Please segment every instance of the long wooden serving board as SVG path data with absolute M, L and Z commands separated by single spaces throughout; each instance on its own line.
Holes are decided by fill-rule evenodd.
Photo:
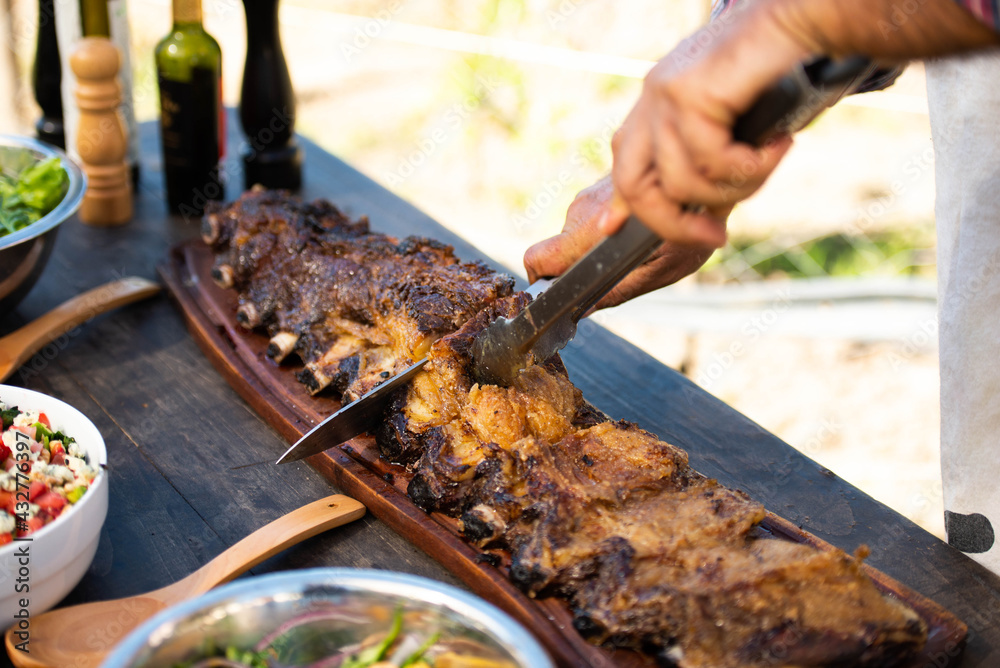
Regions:
M 455 520 L 437 513 L 427 514 L 412 503 L 405 491 L 410 477 L 404 468 L 381 461 L 373 438 L 366 435 L 306 460 L 343 491 L 363 502 L 374 515 L 438 561 L 476 593 L 507 612 L 534 633 L 561 666 L 623 667 L 657 666 L 654 658 L 627 650 L 609 650 L 591 645 L 575 631 L 569 610 L 563 601 L 553 598 L 539 600 L 528 597 L 508 581 L 502 564 L 495 567 L 479 550 L 463 541 Z M 265 335 L 244 330 L 235 322 L 236 291 L 220 289 L 210 278 L 213 254 L 202 242 L 192 240 L 173 247 L 159 271 L 175 301 L 179 305 L 192 336 L 214 366 L 236 391 L 291 444 L 341 405 L 331 396 L 310 397 L 295 377 L 296 366 L 276 364 L 264 355 L 269 341 Z M 931 665 L 942 667 L 956 665 L 968 631 L 965 624 L 942 607 L 867 565 L 867 572 L 883 592 L 903 600 L 920 614 L 929 628 L 929 639 L 922 654 L 911 664 L 915 668 Z M 760 527 L 778 537 L 827 549 L 835 548 L 770 512 Z

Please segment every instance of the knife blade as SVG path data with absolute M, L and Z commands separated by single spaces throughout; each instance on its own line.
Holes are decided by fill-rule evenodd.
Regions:
M 390 379 L 374 388 L 354 401 L 342 407 L 315 426 L 286 451 L 275 463 L 280 464 L 300 460 L 345 442 L 369 430 L 372 425 L 376 424 L 395 390 L 409 382 L 423 367 L 429 359 L 425 357 Z
M 626 275 L 659 247 L 660 239 L 632 215 L 619 231 L 601 242 L 544 290 L 515 318 L 496 322 L 479 335 L 473 344 L 473 362 L 477 379 L 508 382 L 532 357 L 543 361 L 566 345 L 574 337 L 579 319 Z M 792 133 L 804 127 L 821 112 L 853 89 L 876 68 L 870 61 L 859 55 L 836 61 L 825 57 L 798 66 L 762 95 L 749 110 L 738 118 L 734 126 L 734 139 L 758 146 L 777 133 Z M 296 461 L 341 444 L 371 429 L 377 422 L 394 391 L 411 380 L 424 366 L 426 358 L 417 362 L 319 423 L 285 452 L 276 463 Z M 539 280 L 528 291 L 537 293 L 543 284 Z

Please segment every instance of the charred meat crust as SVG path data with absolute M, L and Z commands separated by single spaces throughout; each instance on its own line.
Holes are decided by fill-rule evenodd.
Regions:
M 461 263 L 448 245 L 419 236 L 400 240 L 370 231 L 367 219 L 351 220 L 329 201 L 301 202 L 280 191 L 252 189 L 230 204 L 209 206 L 203 221 L 203 238 L 217 255 L 212 274 L 219 286 L 235 288 L 239 296 L 238 322 L 247 329 L 264 328 L 272 338 L 280 333 L 295 344 L 291 351 L 275 346 L 276 360 L 295 352 L 307 368 L 299 377 L 312 394 L 332 387 L 338 393 L 358 397 L 425 354 L 431 342 L 458 327 L 486 305 L 513 292 L 513 278 L 495 273 L 481 263 Z M 356 356 L 349 367 L 343 369 L 341 361 Z
M 394 392 L 388 403 L 382 419 L 377 426 L 374 434 L 381 457 L 392 463 L 408 466 L 414 463 L 419 457 L 425 448 L 422 442 L 424 435 L 411 432 L 407 430 L 407 421 L 403 412 L 407 401 L 408 388 L 403 387 Z

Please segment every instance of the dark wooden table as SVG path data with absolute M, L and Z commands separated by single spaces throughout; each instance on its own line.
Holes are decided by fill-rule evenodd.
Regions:
M 306 464 L 272 465 L 288 445 L 240 399 L 208 362 L 190 338 L 175 306 L 164 295 L 97 318 L 43 351 L 6 382 L 54 395 L 85 412 L 103 433 L 108 449 L 111 504 L 96 557 L 84 579 L 62 604 L 114 598 L 145 592 L 178 580 L 244 536 L 282 514 L 338 490 Z M 1000 667 L 1000 578 L 821 467 L 661 363 L 595 325 L 585 322 L 563 356 L 573 379 L 591 402 L 613 417 L 628 419 L 688 450 L 695 468 L 764 502 L 769 509 L 847 551 L 868 543 L 872 565 L 951 610 L 971 628 L 962 666 Z M 170 245 L 198 234 L 198 222 L 168 217 L 162 193 L 156 125 L 141 127 L 144 160 L 133 222 L 119 229 L 88 228 L 74 218 L 63 225 L 53 256 L 41 280 L 17 310 L 0 321 L 0 336 L 85 290 L 126 274 L 153 278 Z M 253 569 L 253 573 L 319 566 L 346 566 L 404 571 L 460 585 L 446 570 L 371 516 L 309 540 Z M 393 235 L 424 234 L 453 243 L 462 258 L 488 258 L 421 212 L 307 141 L 304 198 L 327 197 L 354 215 L 369 214 L 373 228 Z M 230 158 L 230 199 L 242 188 L 237 159 Z

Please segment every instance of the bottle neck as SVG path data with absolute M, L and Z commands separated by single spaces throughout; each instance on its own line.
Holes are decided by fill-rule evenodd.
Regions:
M 81 14 L 82 32 L 84 36 L 99 36 L 110 37 L 109 13 L 106 0 L 81 0 L 80 4 Z
M 173 21 L 175 26 L 184 24 L 188 25 L 192 24 L 196 24 L 200 25 L 202 21 L 202 11 L 201 0 L 172 0 L 173 10 Z

